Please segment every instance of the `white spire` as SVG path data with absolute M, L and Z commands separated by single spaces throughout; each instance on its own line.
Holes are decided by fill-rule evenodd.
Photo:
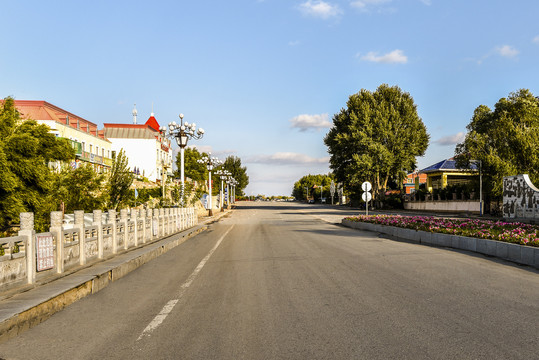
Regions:
M 132 112 L 133 118 L 133 124 L 137 124 L 137 115 L 138 113 L 136 109 L 136 104 L 134 104 L 134 107 Z
M 152 101 L 152 110 L 151 115 L 153 118 L 154 114 L 153 107 L 154 103 Z

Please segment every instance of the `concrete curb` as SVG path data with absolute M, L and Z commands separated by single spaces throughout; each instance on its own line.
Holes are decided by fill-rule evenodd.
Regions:
M 527 265 L 539 269 L 539 248 L 492 240 L 438 233 L 433 233 L 403 228 L 354 221 L 343 219 L 341 224 L 347 227 L 355 229 L 371 231 L 389 235 L 398 239 L 403 239 L 420 244 L 426 244 L 434 246 L 445 247 L 469 251 L 506 260 L 520 264 Z
M 227 211 L 205 220 L 191 228 L 141 247 L 96 264 L 51 282 L 13 296 L 0 302 L 0 342 L 16 336 L 22 332 L 44 321 L 57 312 L 80 299 L 103 289 L 113 282 L 121 278 L 146 263 L 158 257 L 207 229 L 207 225 L 217 221 L 231 212 Z

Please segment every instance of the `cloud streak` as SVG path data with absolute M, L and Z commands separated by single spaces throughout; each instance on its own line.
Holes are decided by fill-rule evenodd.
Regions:
M 328 120 L 329 116 L 327 112 L 323 114 L 315 115 L 302 114 L 295 117 L 290 120 L 291 128 L 297 128 L 303 132 L 310 130 L 314 130 L 318 129 L 319 130 L 325 128 L 330 128 L 333 124 Z
M 386 54 L 380 55 L 376 52 L 370 52 L 365 55 L 357 54 L 356 57 L 359 57 L 363 61 L 373 62 L 377 63 L 394 64 L 404 64 L 408 62 L 408 58 L 407 57 L 402 50 L 396 49 Z
M 298 6 L 299 10 L 306 16 L 321 18 L 325 20 L 330 18 L 337 17 L 342 14 L 342 11 L 338 5 L 334 5 L 330 3 L 324 1 L 318 0 L 314 1 L 308 0 Z
M 391 2 L 393 0 L 358 0 L 350 2 L 350 6 L 365 12 L 369 11 L 369 8 L 383 5 Z
M 247 163 L 261 164 L 278 165 L 305 165 L 320 164 L 324 165 L 329 163 L 329 157 L 318 158 L 314 158 L 304 154 L 295 153 L 291 152 L 279 152 L 271 155 L 261 155 L 248 157 L 245 161 Z
M 519 53 L 519 51 L 515 48 L 509 45 L 502 45 L 504 46 L 499 46 L 495 48 L 495 52 L 499 55 L 503 57 L 512 58 L 516 57 Z
M 465 137 L 465 133 L 464 132 L 460 132 L 458 133 L 453 135 L 449 135 L 441 138 L 433 142 L 436 144 L 444 146 L 451 145 L 455 145 L 464 141 Z

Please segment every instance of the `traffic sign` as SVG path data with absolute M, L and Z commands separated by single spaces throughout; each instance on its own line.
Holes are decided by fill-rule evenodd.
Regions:
M 366 181 L 361 185 L 362 190 L 366 191 L 367 192 L 371 190 L 372 188 L 372 186 L 370 182 Z
M 364 192 L 362 195 L 362 197 L 363 201 L 367 202 L 372 200 L 372 194 L 369 192 Z

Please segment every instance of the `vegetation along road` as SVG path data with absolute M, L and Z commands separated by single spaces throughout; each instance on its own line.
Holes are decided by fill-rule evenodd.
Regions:
M 95 294 L 70 306 L 47 321 L 0 345 L 0 358 L 39 359 L 356 359 L 433 359 L 464 358 L 505 359 L 532 359 L 539 353 L 539 274 L 532 269 L 469 253 L 390 240 L 373 233 L 349 229 L 331 223 L 352 212 L 330 207 L 292 203 L 251 202 L 240 204 L 231 216 L 211 225 L 209 229 Z

